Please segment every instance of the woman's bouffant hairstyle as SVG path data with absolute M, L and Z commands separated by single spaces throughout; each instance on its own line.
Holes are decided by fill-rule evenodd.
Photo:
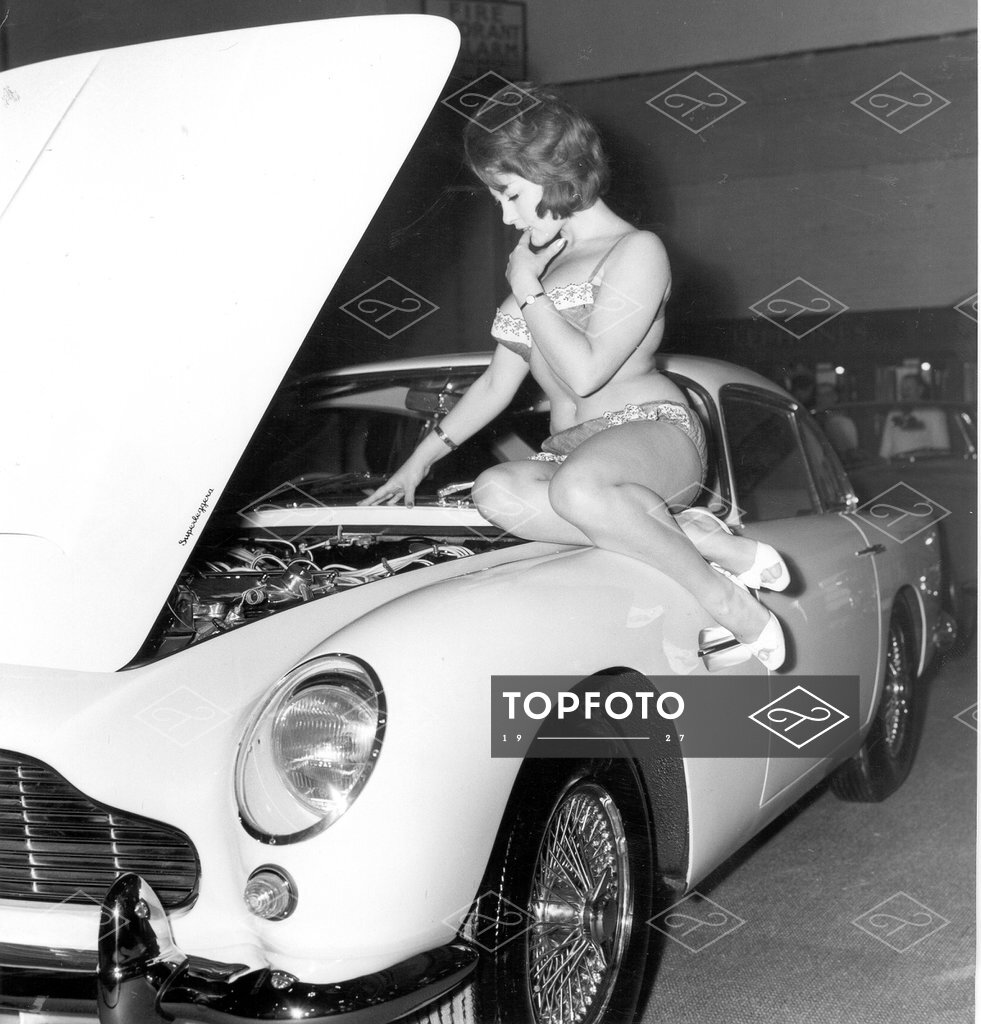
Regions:
M 464 131 L 464 145 L 469 166 L 489 187 L 496 188 L 499 176 L 510 173 L 543 186 L 543 197 L 535 210 L 539 217 L 550 214 L 563 219 L 577 211 L 591 207 L 606 190 L 609 178 L 608 163 L 597 132 L 592 123 L 557 96 L 540 87 L 522 83 L 519 90 L 514 86 L 506 86 L 493 95 L 477 112 Z M 496 127 L 504 107 L 530 104 L 529 97 L 537 101 L 517 116 Z

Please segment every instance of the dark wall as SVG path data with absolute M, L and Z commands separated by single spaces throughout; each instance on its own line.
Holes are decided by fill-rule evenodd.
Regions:
M 612 199 L 625 214 L 662 235 L 671 253 L 678 281 L 674 312 L 681 319 L 746 316 L 750 306 L 798 274 L 855 310 L 954 305 L 975 290 L 976 150 L 975 38 L 974 34 L 841 50 L 701 69 L 702 73 L 743 100 L 745 104 L 696 135 L 644 103 L 678 82 L 684 71 L 569 86 L 563 91 L 604 128 L 617 166 Z M 937 94 L 936 112 L 900 134 L 850 102 L 900 70 Z

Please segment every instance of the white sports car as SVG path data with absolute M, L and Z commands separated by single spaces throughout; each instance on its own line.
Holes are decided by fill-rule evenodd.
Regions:
M 434 1006 L 481 1020 L 566 1024 L 629 1019 L 644 992 L 654 917 L 829 773 L 846 799 L 884 799 L 909 772 L 920 724 L 916 679 L 930 660 L 943 625 L 936 529 L 902 510 L 860 510 L 832 449 L 790 397 L 757 375 L 714 360 L 665 356 L 661 368 L 683 387 L 709 432 L 712 474 L 701 500 L 731 527 L 784 552 L 796 583 L 784 593 L 760 595 L 784 624 L 788 664 L 776 675 L 704 642 L 716 626 L 679 583 L 636 561 L 593 549 L 523 542 L 490 526 L 469 503 L 466 486 L 491 461 L 526 457 L 547 433 L 547 410 L 533 393 L 439 466 L 413 508 L 357 505 L 485 368 L 488 355 L 438 356 L 325 372 L 269 399 L 430 109 L 455 57 L 455 29 L 437 18 L 402 17 L 341 20 L 226 33 L 73 57 L 4 73 L 0 239 L 7 393 L 1 406 L 0 551 L 5 572 L 0 633 L 0 1020 L 385 1022 Z M 856 681 L 849 726 L 806 749 L 767 725 L 762 750 L 707 749 L 676 704 L 659 722 L 658 748 L 541 757 L 543 745 L 501 750 L 495 677 L 535 679 L 539 701 L 562 704 L 559 677 L 641 693 L 749 693 L 775 700 L 828 677 Z

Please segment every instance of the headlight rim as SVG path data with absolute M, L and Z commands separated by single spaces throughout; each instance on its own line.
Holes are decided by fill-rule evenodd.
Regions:
M 339 652 L 314 655 L 292 667 L 253 712 L 250 717 L 237 751 L 234 774 L 235 792 L 239 822 L 248 835 L 264 844 L 280 846 L 298 843 L 321 833 L 339 821 L 360 795 L 375 769 L 380 758 L 387 724 L 388 714 L 384 690 L 376 673 L 369 664 L 357 656 Z M 367 683 L 373 691 L 377 710 L 377 720 L 368 769 L 358 783 L 345 810 L 336 817 L 325 816 L 306 827 L 290 832 L 273 832 L 254 821 L 248 809 L 244 775 L 251 753 L 251 748 L 257 732 L 264 722 L 273 720 L 292 697 L 310 687 L 343 681 L 345 675 Z M 314 813 L 298 797 L 281 777 L 280 780 L 283 796 L 308 813 Z M 280 776 L 279 768 L 274 763 L 273 770 Z

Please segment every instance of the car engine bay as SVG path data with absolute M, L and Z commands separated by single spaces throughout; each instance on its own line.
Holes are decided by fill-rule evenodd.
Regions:
M 189 647 L 276 612 L 415 569 L 435 566 L 520 540 L 494 529 L 481 530 L 460 526 L 436 530 L 423 513 L 419 531 L 410 528 L 414 510 L 377 506 L 370 510 L 378 523 L 387 521 L 388 525 L 364 525 L 363 510 L 320 507 L 324 523 L 313 525 L 284 503 L 278 508 L 265 507 L 262 514 L 292 514 L 294 521 L 289 528 L 277 523 L 274 532 L 256 518 L 237 530 L 222 534 L 223 542 L 215 543 L 204 536 L 176 582 L 146 642 L 132 664 L 145 663 Z M 469 502 L 439 503 L 430 508 L 442 512 L 473 509 Z M 344 524 L 345 511 L 356 525 Z

